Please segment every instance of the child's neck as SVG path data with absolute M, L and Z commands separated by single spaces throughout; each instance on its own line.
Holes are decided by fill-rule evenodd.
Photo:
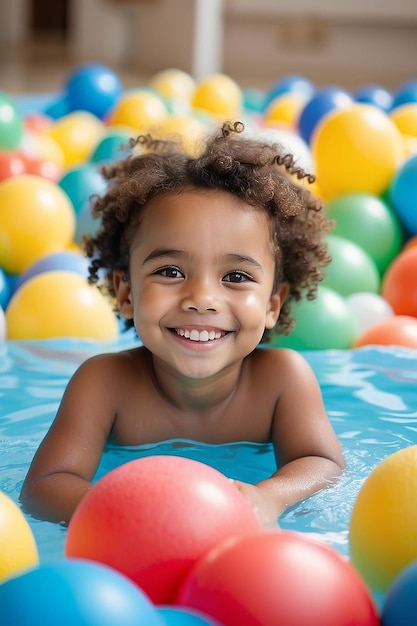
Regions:
M 171 405 L 182 411 L 193 412 L 210 412 L 211 409 L 216 411 L 229 401 L 234 395 L 237 389 L 242 368 L 241 362 L 208 378 L 192 378 L 183 376 L 176 371 L 168 367 L 162 362 L 152 358 L 152 364 L 154 381 L 159 391 Z

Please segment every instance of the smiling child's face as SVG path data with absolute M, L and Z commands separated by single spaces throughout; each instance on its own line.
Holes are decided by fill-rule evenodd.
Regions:
M 275 264 L 267 212 L 252 207 L 231 194 L 216 190 L 187 190 L 182 192 L 157 196 L 144 207 L 139 230 L 130 250 L 129 281 L 115 280 L 119 309 L 122 316 L 133 319 L 140 339 L 158 360 L 181 376 L 193 378 L 209 378 L 237 365 L 257 346 L 266 328 L 271 328 L 276 324 L 287 287 L 282 287 L 273 295 Z

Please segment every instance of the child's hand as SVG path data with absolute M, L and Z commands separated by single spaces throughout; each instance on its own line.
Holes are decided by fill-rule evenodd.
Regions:
M 277 519 L 279 514 L 276 503 L 272 502 L 260 488 L 255 485 L 236 480 L 233 480 L 235 485 L 248 501 L 252 508 L 261 525 L 265 529 L 278 528 L 278 523 Z

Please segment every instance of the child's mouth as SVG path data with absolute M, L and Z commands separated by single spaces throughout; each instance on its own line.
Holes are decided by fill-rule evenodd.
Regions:
M 220 339 L 227 334 L 227 331 L 222 331 L 210 329 L 202 329 L 204 330 L 192 329 L 175 328 L 171 330 L 176 333 L 178 336 L 183 337 L 192 341 L 199 342 L 207 342 L 215 340 Z

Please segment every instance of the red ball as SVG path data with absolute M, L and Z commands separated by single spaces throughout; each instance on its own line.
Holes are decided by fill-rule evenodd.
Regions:
M 417 320 L 415 317 L 406 315 L 395 315 L 375 323 L 363 331 L 363 333 L 355 340 L 353 347 L 356 348 L 371 345 L 404 346 L 410 348 L 417 348 Z
M 327 626 L 379 626 L 378 615 L 370 592 L 353 566 L 334 549 L 293 531 L 265 531 L 228 539 L 197 562 L 184 581 L 176 600 L 177 604 L 197 609 L 213 617 L 227 626 Z
M 131 461 L 113 470 L 95 483 L 76 509 L 68 527 L 65 549 L 67 556 L 91 559 L 108 565 L 125 574 L 140 586 L 156 604 L 168 604 L 173 602 L 181 582 L 194 563 L 222 540 L 233 535 L 258 531 L 260 525 L 249 503 L 229 479 L 213 468 L 197 461 L 173 456 L 157 455 Z

